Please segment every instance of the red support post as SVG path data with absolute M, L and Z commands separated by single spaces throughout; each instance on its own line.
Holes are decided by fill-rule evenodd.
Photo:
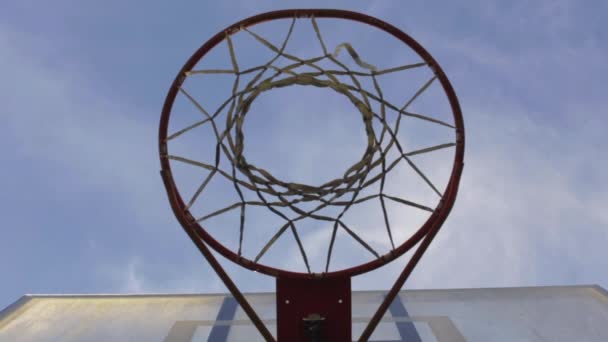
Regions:
M 277 315 L 277 342 L 302 342 L 319 341 L 352 342 L 351 284 L 350 277 L 311 279 L 278 278 L 276 283 Z

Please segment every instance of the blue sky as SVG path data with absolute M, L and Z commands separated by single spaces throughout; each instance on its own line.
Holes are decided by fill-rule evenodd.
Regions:
M 490 3 L 482 1 L 452 2 L 415 1 L 333 2 L 288 2 L 236 1 L 214 4 L 193 1 L 130 3 L 111 1 L 97 4 L 58 0 L 51 4 L 21 1 L 3 5 L 0 14 L 0 99 L 4 106 L 0 118 L 2 153 L 0 208 L 3 222 L 0 243 L 0 308 L 26 293 L 220 292 L 226 290 L 182 231 L 169 208 L 160 179 L 156 137 L 159 114 L 168 86 L 183 63 L 208 37 L 237 20 L 264 11 L 305 6 L 349 9 L 367 13 L 394 24 L 418 40 L 439 61 L 456 89 L 463 110 L 467 132 L 466 164 L 458 200 L 445 226 L 406 286 L 421 288 L 509 286 L 596 283 L 608 287 L 608 276 L 602 272 L 608 239 L 608 187 L 603 176 L 607 171 L 605 130 L 608 126 L 605 97 L 608 74 L 608 37 L 602 20 L 608 12 L 607 3 L 564 1 Z M 294 115 L 275 118 L 276 129 L 252 124 L 250 153 L 261 161 L 269 157 L 262 151 L 290 138 L 307 141 L 313 145 L 288 145 L 299 150 L 295 156 L 277 147 L 278 158 L 270 159 L 273 169 L 298 179 L 315 179 L 338 174 L 332 166 L 348 162 L 358 138 L 350 138 L 351 126 L 333 117 L 323 123 L 321 115 L 311 114 L 315 120 L 303 120 Z M 285 91 L 278 97 L 260 98 L 259 108 L 272 108 L 272 100 L 283 101 L 278 109 L 324 109 L 317 103 L 306 103 L 305 95 L 320 95 Z M 226 267 L 246 291 L 273 291 L 273 279 L 243 271 L 227 262 Z M 389 288 L 390 282 L 377 283 L 377 279 L 393 279 L 403 259 L 372 274 L 354 279 L 355 289 Z M 310 130 L 340 149 L 333 154 L 310 138 Z M 316 101 L 340 112 L 343 103 Z M 328 163 L 326 169 L 310 168 L 311 163 Z

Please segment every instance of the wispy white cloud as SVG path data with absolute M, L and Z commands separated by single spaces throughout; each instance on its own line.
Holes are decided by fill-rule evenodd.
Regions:
M 151 265 L 144 260 L 141 256 L 134 255 L 129 257 L 120 264 L 107 264 L 101 267 L 97 271 L 99 276 L 108 278 L 112 280 L 113 286 L 109 291 L 121 293 L 195 293 L 203 291 L 213 293 L 221 293 L 227 291 L 223 284 L 210 270 L 205 267 L 197 268 L 195 272 L 191 267 L 184 267 L 182 272 L 174 275 L 167 279 L 159 279 L 153 275 L 155 272 L 149 269 L 161 265 Z
M 217 281 L 200 281 L 205 279 L 190 268 L 186 269 L 183 276 L 177 275 L 175 279 L 161 280 L 149 275 L 163 271 L 151 269 L 151 260 L 136 255 L 150 255 L 148 248 L 157 249 L 159 244 L 180 242 L 173 237 L 182 233 L 172 216 L 165 199 L 160 177 L 156 151 L 156 116 L 143 115 L 140 110 L 96 92 L 95 86 L 76 65 L 60 68 L 47 65 L 33 47 L 34 39 L 24 34 L 4 28 L 0 32 L 0 48 L 2 52 L 0 70 L 10 82 L 1 82 L 0 89 L 4 110 L 2 117 L 4 137 L 10 143 L 11 153 L 15 158 L 28 160 L 43 176 L 45 168 L 54 167 L 61 171 L 61 175 L 48 175 L 48 181 L 56 183 L 63 189 L 77 189 L 83 200 L 98 203 L 100 198 L 110 198 L 116 202 L 99 209 L 95 217 L 83 217 L 69 208 L 64 208 L 67 214 L 61 214 L 72 219 L 69 227 L 48 227 L 53 230 L 86 230 L 90 254 L 99 256 L 84 278 L 101 278 L 116 291 L 156 291 L 217 289 Z M 35 189 L 22 189 L 30 194 L 48 200 L 49 204 L 59 200 L 64 193 L 37 193 Z M 142 241 L 132 241 L 144 234 L 158 234 L 147 248 Z M 65 224 L 47 222 L 43 216 L 35 223 L 42 229 L 50 224 Z M 131 245 L 130 249 L 108 245 L 109 241 Z M 19 173 L 20 162 L 5 172 Z M 80 244 L 81 241 L 64 240 L 69 244 Z M 120 209 L 119 213 L 111 212 L 110 207 Z M 212 272 L 208 268 L 204 274 Z
M 419 287 L 528 285 L 553 283 L 598 282 L 606 286 L 608 280 L 596 271 L 602 269 L 608 217 L 604 208 L 608 191 L 601 176 L 606 173 L 604 132 L 606 125 L 603 89 L 607 51 L 601 34 L 589 29 L 589 35 L 581 35 L 581 16 L 566 2 L 503 9 L 485 2 L 466 9 L 480 19 L 474 32 L 454 29 L 453 14 L 440 13 L 444 19 L 409 13 L 405 21 L 401 2 L 375 2 L 368 10 L 402 27 L 415 28 L 412 34 L 438 58 L 453 81 L 463 107 L 468 138 L 465 169 L 460 194 L 451 216 L 417 269 L 409 286 Z M 34 38 L 7 28 L 0 29 L 0 70 L 7 81 L 0 83 L 0 98 L 5 108 L 1 120 L 4 140 L 11 144 L 11 158 L 26 159 L 39 168 L 58 167 L 63 175 L 40 175 L 65 187 L 84 189 L 83 201 L 107 195 L 124 211 L 119 218 L 99 207 L 100 217 L 76 217 L 78 223 L 87 222 L 92 235 L 107 234 L 105 244 L 114 239 L 116 245 L 104 245 L 92 237 L 90 248 L 99 258 L 92 270 L 81 265 L 80 272 L 109 280 L 110 288 L 123 292 L 225 291 L 213 273 L 204 262 L 182 234 L 168 209 L 158 173 L 156 149 L 157 116 L 109 94 L 100 93 L 94 80 L 66 56 L 66 65 L 50 65 L 40 52 L 53 46 L 36 47 Z M 339 173 L 343 158 L 331 159 L 331 148 L 314 141 L 319 136 L 332 134 L 343 143 L 340 157 L 360 155 L 360 127 L 342 127 L 339 120 L 308 122 L 298 116 L 331 107 L 336 113 L 349 112 L 353 109 L 317 96 L 315 101 L 297 94 L 287 94 L 280 105 L 261 107 L 288 118 L 270 130 L 259 129 L 279 152 L 283 141 L 313 141 L 276 161 L 264 151 L 251 151 L 287 177 L 324 180 Z M 354 281 L 357 288 L 385 288 L 390 284 L 377 279 L 393 279 L 402 260 Z M 324 260 L 328 234 L 318 228 L 302 234 L 311 259 Z M 272 290 L 272 283 L 227 263 L 229 269 L 248 291 Z M 288 267 L 302 264 L 297 248 L 286 250 L 276 262 Z M 383 247 L 384 229 L 363 230 L 362 236 Z M 122 226 L 127 219 L 131 236 L 117 228 L 107 233 L 104 228 Z M 166 91 L 167 81 L 151 85 L 161 95 Z M 234 20 L 243 9 L 225 9 Z M 391 59 L 391 51 L 380 50 L 378 55 Z M 20 163 L 5 172 L 19 173 Z M 212 200 L 222 198 L 224 194 L 207 194 Z M 150 64 L 167 63 L 151 56 Z M 359 251 L 352 250 L 352 261 L 360 257 Z M 400 84 L 385 84 L 392 89 L 402 89 Z M 58 194 L 44 193 L 50 202 Z M 328 36 L 343 32 L 329 29 Z M 299 128 L 318 125 L 307 132 Z M 406 215 L 394 219 L 408 222 Z M 252 115 L 247 120 L 262 120 Z M 75 215 L 66 209 L 65 216 Z M 188 247 L 192 254 L 182 252 Z

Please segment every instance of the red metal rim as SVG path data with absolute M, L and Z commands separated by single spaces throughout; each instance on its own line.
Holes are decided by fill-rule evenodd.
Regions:
M 432 56 L 418 43 L 408 35 L 397 28 L 379 19 L 356 12 L 332 9 L 291 9 L 263 13 L 240 21 L 219 32 L 202 45 L 187 61 L 176 76 L 168 92 L 163 107 L 159 127 L 159 152 L 162 176 L 171 206 L 179 222 L 187 232 L 193 233 L 208 244 L 216 251 L 228 259 L 248 269 L 277 277 L 302 278 L 316 278 L 353 276 L 365 273 L 384 265 L 407 252 L 419 242 L 434 227 L 441 226 L 451 211 L 455 201 L 463 166 L 465 139 L 463 118 L 459 102 L 452 86 L 444 72 Z M 456 138 L 455 155 L 451 175 L 439 206 L 417 232 L 395 249 L 382 257 L 350 268 L 324 273 L 303 273 L 284 270 L 257 263 L 238 255 L 217 241 L 200 226 L 188 211 L 174 181 L 167 153 L 168 149 L 166 141 L 171 110 L 180 87 L 185 78 L 185 72 L 189 71 L 211 50 L 225 38 L 226 33 L 234 33 L 243 27 L 248 27 L 275 19 L 310 17 L 319 18 L 335 18 L 351 20 L 373 26 L 395 37 L 415 51 L 434 71 L 450 103 L 456 129 Z

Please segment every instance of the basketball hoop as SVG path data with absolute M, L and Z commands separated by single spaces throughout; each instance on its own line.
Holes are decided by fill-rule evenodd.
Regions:
M 248 269 L 275 277 L 277 281 L 277 334 L 280 341 L 304 341 L 308 335 L 331 341 L 351 341 L 350 278 L 373 270 L 386 264 L 418 246 L 412 257 L 360 338 L 365 342 L 453 208 L 463 167 L 464 145 L 464 123 L 456 95 L 445 73 L 429 53 L 413 39 L 395 27 L 371 16 L 349 11 L 322 9 L 295 9 L 264 13 L 240 21 L 219 32 L 200 47 L 184 65 L 171 85 L 162 110 L 159 132 L 161 173 L 174 214 L 184 229 L 247 313 L 265 339 L 270 340 L 274 338 L 210 251 L 209 247 L 228 259 Z M 363 121 L 367 143 L 362 157 L 341 173 L 340 177 L 328 180 L 319 185 L 304 184 L 281 179 L 262 166 L 252 164 L 244 154 L 246 142 L 243 125 L 254 101 L 263 93 L 295 85 L 324 89 L 346 98 Z M 416 54 L 421 60 L 385 68 L 359 52 L 351 42 L 344 42 L 332 47 L 326 45 L 322 27 L 317 20 L 343 20 L 370 25 L 397 39 Z M 366 201 L 379 201 L 390 248 L 386 253 L 379 252 L 344 220 L 344 214 Z M 391 194 L 384 181 L 400 163 L 407 165 L 436 196 L 437 202 L 431 206 Z M 243 252 L 244 232 L 248 227 L 247 207 L 265 208 L 270 216 L 279 218 L 283 223 L 256 254 L 248 256 Z M 186 89 L 183 84 L 189 77 L 202 77 L 206 75 L 224 75 L 235 78 L 232 90 L 219 107 L 208 111 L 200 98 Z M 378 80 L 383 75 L 397 73 L 427 67 L 432 76 L 397 106 L 386 99 Z M 451 141 L 409 151 L 399 138 L 400 125 L 406 118 L 444 127 Z M 298 225 L 308 221 L 319 221 L 329 224 L 331 232 L 324 268 L 316 269 L 310 265 Z M 212 126 L 215 140 L 213 160 L 203 161 L 172 153 L 170 144 L 206 125 Z M 428 219 L 404 241 L 396 241 L 389 218 L 387 201 L 429 213 Z M 449 178 L 442 192 L 411 157 L 446 149 L 454 149 L 454 157 Z M 206 187 L 215 176 L 230 185 L 235 197 L 234 203 L 200 216 L 192 212 L 193 205 L 205 192 Z M 285 233 L 293 236 L 293 248 L 298 250 L 305 265 L 306 273 L 264 263 L 264 256 Z M 409 108 L 430 86 L 438 83 L 452 112 L 450 122 L 429 115 L 413 112 Z M 338 233 L 343 233 L 367 251 L 371 260 L 349 267 L 332 269 L 332 254 Z M 265 63 L 245 69 L 240 66 L 233 36 L 245 34 L 275 56 Z M 314 34 L 319 55 L 311 58 L 298 57 L 285 51 L 297 21 L 306 22 Z M 210 219 L 235 212 L 239 214 L 238 246 L 230 248 L 219 241 L 205 224 Z M 175 162 L 203 169 L 207 174 L 187 201 L 182 197 L 183 189 L 177 186 L 172 168 Z M 202 114 L 202 118 L 174 132 L 169 131 L 175 100 L 180 96 Z M 281 44 L 275 44 L 252 30 L 253 26 L 282 20 L 288 22 L 286 37 Z M 202 69 L 197 66 L 209 53 L 222 43 L 227 44 L 230 69 Z M 389 111 L 396 113 L 393 122 L 387 118 Z M 372 84 L 374 89 L 367 89 L 364 84 Z M 377 192 L 365 195 L 373 187 Z M 241 80 L 247 77 L 251 78 L 247 83 Z

